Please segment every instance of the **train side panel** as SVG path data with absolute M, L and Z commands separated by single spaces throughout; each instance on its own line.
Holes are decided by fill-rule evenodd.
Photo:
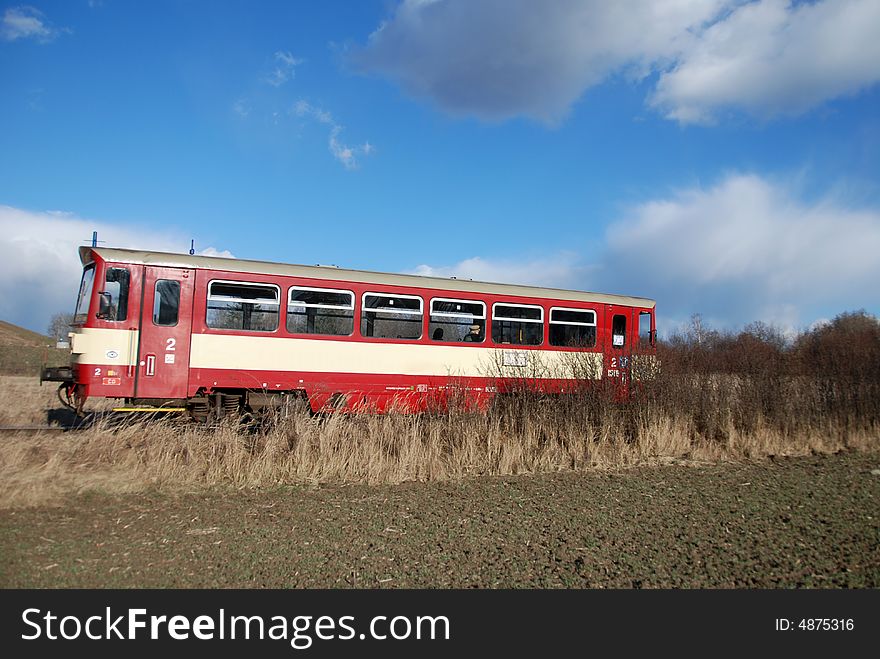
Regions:
M 383 411 L 399 406 L 412 410 L 440 408 L 453 397 L 483 407 L 494 394 L 527 385 L 551 392 L 566 392 L 586 382 L 611 379 L 624 391 L 645 365 L 656 365 L 654 342 L 656 334 L 654 306 L 636 307 L 623 297 L 625 304 L 609 304 L 582 300 L 546 298 L 333 279 L 333 270 L 314 278 L 174 264 L 107 262 L 96 249 L 82 255 L 87 271 L 92 266 L 93 288 L 72 338 L 72 355 L 77 395 L 120 398 L 135 402 L 176 400 L 203 407 L 226 396 L 244 406 L 248 400 L 264 401 L 282 393 L 307 396 L 313 409 L 369 409 Z M 350 333 L 318 334 L 287 312 L 290 288 L 343 291 L 350 300 Z M 362 335 L 362 315 L 369 296 L 377 294 L 396 296 L 401 301 L 422 297 L 420 326 L 414 333 L 412 320 L 407 330 L 416 337 Z M 483 303 L 481 342 L 433 341 L 431 304 L 433 299 Z M 511 306 L 540 310 L 540 319 L 512 331 Z M 570 346 L 567 332 L 579 326 L 588 339 Z M 523 327 L 527 329 L 536 345 L 523 343 Z

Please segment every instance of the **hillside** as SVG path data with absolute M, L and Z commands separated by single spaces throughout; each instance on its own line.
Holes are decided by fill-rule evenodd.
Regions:
M 54 345 L 54 341 L 49 337 L 18 326 L 0 319 L 0 345 L 5 346 L 43 346 Z
M 0 320 L 0 375 L 11 375 L 38 376 L 42 365 L 58 366 L 69 363 L 69 350 L 64 349 L 60 350 L 54 347 L 55 343 L 50 337 L 26 329 L 5 321 Z

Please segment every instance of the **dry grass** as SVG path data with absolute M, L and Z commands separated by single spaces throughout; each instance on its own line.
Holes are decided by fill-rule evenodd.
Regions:
M 770 455 L 796 455 L 852 449 L 872 450 L 878 446 L 879 428 L 844 433 L 836 426 L 791 436 L 762 425 L 745 434 L 731 426 L 723 442 L 700 435 L 692 421 L 643 406 L 587 405 L 583 398 L 553 400 L 524 395 L 500 402 L 488 415 L 454 411 L 446 416 L 371 415 L 314 417 L 302 408 L 290 409 L 263 429 L 244 428 L 231 421 L 214 429 L 174 419 L 112 425 L 107 419 L 76 433 L 44 433 L 4 437 L 0 452 L 0 507 L 35 505 L 60 501 L 67 495 L 92 490 L 114 493 L 145 491 L 152 488 L 170 492 L 211 486 L 256 487 L 295 483 L 394 483 L 411 480 L 442 480 L 473 476 L 617 468 L 649 463 L 680 461 L 697 463 L 761 458 Z M 2 386 L 22 391 L 25 383 L 4 378 Z M 34 419 L 38 410 L 21 410 L 17 418 Z
M 48 382 L 41 385 L 37 376 L 0 375 L 0 400 L 4 401 L 4 405 L 0 408 L 0 426 L 35 426 L 58 425 L 58 417 L 66 416 L 57 395 L 58 383 Z M 116 402 L 109 400 L 90 400 L 89 405 L 91 410 L 106 411 L 113 407 Z
M 60 406 L 56 395 L 56 386 L 49 382 L 41 386 L 38 379 L 33 377 L 0 375 L 0 397 L 5 403 L 0 409 L 0 426 L 47 425 L 47 410 Z

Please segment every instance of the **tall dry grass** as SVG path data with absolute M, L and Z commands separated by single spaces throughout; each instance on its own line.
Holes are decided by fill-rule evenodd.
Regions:
M 544 396 L 527 388 L 497 399 L 487 413 L 472 412 L 459 405 L 442 415 L 313 415 L 296 404 L 263 421 L 260 427 L 243 426 L 233 419 L 212 428 L 172 419 L 118 423 L 107 417 L 89 429 L 73 433 L 5 437 L 0 449 L 0 506 L 30 505 L 52 501 L 81 491 L 134 492 L 155 488 L 166 491 L 214 486 L 255 487 L 294 483 L 393 483 L 410 480 L 441 480 L 474 476 L 617 468 L 646 463 L 758 459 L 770 455 L 797 455 L 853 449 L 877 450 L 880 445 L 880 328 L 872 318 L 856 314 L 835 319 L 835 324 L 786 342 L 771 332 L 763 336 L 753 327 L 736 336 L 717 335 L 711 341 L 676 338 L 659 348 L 663 364 L 659 378 L 635 387 L 633 399 L 622 404 L 606 386 L 590 386 L 568 396 Z M 862 362 L 858 367 L 843 367 L 840 363 L 854 352 Z

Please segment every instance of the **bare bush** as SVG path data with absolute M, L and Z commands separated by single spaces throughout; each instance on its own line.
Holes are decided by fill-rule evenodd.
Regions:
M 875 432 L 880 424 L 880 322 L 863 311 L 842 314 L 827 324 L 788 339 L 777 329 L 762 323 L 752 323 L 737 335 L 713 332 L 708 340 L 697 342 L 686 336 L 674 336 L 658 348 L 663 366 L 660 382 L 663 391 L 655 398 L 667 415 L 690 418 L 696 432 L 708 439 L 725 440 L 732 431 L 748 435 L 764 427 L 787 438 L 817 431 L 836 433 L 841 440 L 851 433 Z

